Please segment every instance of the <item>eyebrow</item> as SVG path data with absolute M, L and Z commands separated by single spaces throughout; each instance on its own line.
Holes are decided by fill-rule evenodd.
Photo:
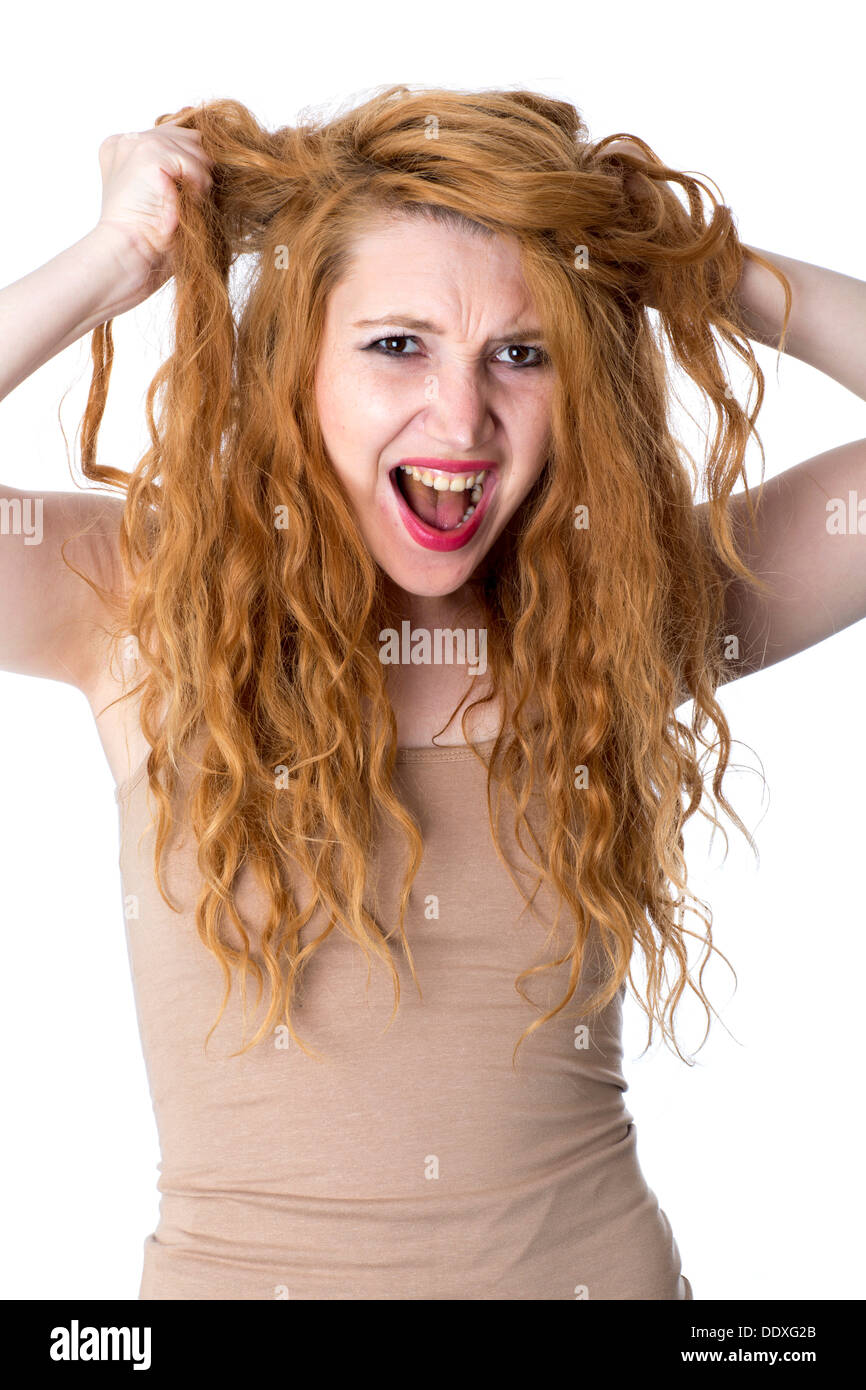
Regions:
M 352 326 L 356 328 L 393 325 L 396 323 L 411 329 L 418 331 L 441 335 L 444 330 L 427 320 L 396 313 L 373 319 L 365 319 L 355 322 Z M 541 329 L 534 327 L 528 327 L 521 330 L 487 340 L 486 347 L 496 343 L 514 343 L 523 344 L 529 339 L 543 339 L 544 335 Z

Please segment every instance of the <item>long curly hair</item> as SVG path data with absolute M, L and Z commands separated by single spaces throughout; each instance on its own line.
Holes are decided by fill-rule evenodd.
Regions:
M 382 816 L 405 832 L 409 857 L 400 895 L 399 938 L 421 992 L 403 919 L 424 848 L 419 827 L 392 787 L 398 736 L 376 635 L 394 622 L 385 575 L 370 555 L 324 446 L 313 395 L 328 295 L 350 265 L 354 240 L 387 211 L 515 237 L 555 373 L 549 455 L 536 483 L 469 585 L 487 620 L 489 673 L 506 715 L 487 763 L 487 808 L 495 846 L 503 797 L 511 803 L 518 842 L 574 921 L 567 953 L 520 973 L 523 977 L 569 962 L 569 988 L 560 1003 L 529 1024 L 514 1048 L 568 1004 L 578 984 L 595 922 L 606 968 L 585 1012 L 601 1011 L 628 980 L 646 1015 L 681 1056 L 673 1015 L 687 986 L 711 1013 L 701 977 L 713 946 L 710 909 L 687 891 L 683 825 L 698 809 L 718 827 L 717 805 L 753 840 L 721 790 L 732 739 L 715 691 L 725 678 L 724 593 L 733 578 L 764 588 L 739 555 L 726 503 L 739 479 L 749 491 L 743 462 L 765 387 L 734 296 L 746 258 L 759 261 L 782 281 L 789 320 L 790 286 L 778 270 L 739 241 L 730 211 L 703 180 L 666 166 L 638 136 L 618 134 L 593 143 L 575 106 L 531 91 L 418 90 L 393 85 L 350 109 L 269 132 L 239 101 L 217 99 L 158 118 L 197 129 L 214 164 L 208 197 L 179 186 L 180 223 L 173 242 L 173 349 L 147 391 L 150 446 L 130 475 L 95 462 L 113 355 L 110 320 L 92 332 L 92 378 L 80 436 L 83 475 L 126 496 L 118 541 L 128 585 L 112 637 L 134 637 L 146 673 L 138 684 L 149 793 L 158 807 L 154 873 L 162 897 L 161 857 L 172 827 L 181 756 L 203 737 L 187 807 L 201 878 L 195 927 L 224 972 L 221 1019 L 237 969 L 245 1002 L 248 972 L 267 993 L 267 1017 L 239 1051 L 255 1046 L 281 1021 L 306 1051 L 290 1017 L 305 962 L 335 928 L 391 968 L 396 1013 L 401 987 L 385 932 L 366 902 L 366 872 Z M 701 466 L 674 436 L 669 417 L 674 369 L 691 379 L 716 417 Z M 243 866 L 252 869 L 270 905 L 254 951 L 234 893 Z M 726 344 L 749 368 L 748 411 L 731 389 L 721 348 Z M 285 874 L 292 860 L 314 888 L 302 910 Z M 327 912 L 327 927 L 302 949 L 299 935 L 318 905 Z M 542 838 L 526 814 L 533 793 L 547 809 Z M 693 979 L 685 938 L 703 942 L 700 971 Z M 710 791 L 699 763 L 699 746 L 717 757 Z M 646 962 L 644 992 L 631 975 L 635 944 Z M 704 519 L 693 504 L 698 482 L 709 504 Z M 241 948 L 226 940 L 226 917 L 238 930 Z M 684 926 L 686 912 L 696 912 L 705 932 Z M 607 148 L 626 138 L 642 153 Z M 691 725 L 675 714 L 690 699 Z

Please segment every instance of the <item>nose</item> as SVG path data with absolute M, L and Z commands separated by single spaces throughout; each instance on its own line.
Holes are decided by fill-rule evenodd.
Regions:
M 488 386 L 479 370 L 471 364 L 450 363 L 439 367 L 425 377 L 424 389 L 426 402 L 425 431 L 442 448 L 452 448 L 457 452 L 467 452 L 484 444 L 492 438 L 496 427 L 489 396 Z

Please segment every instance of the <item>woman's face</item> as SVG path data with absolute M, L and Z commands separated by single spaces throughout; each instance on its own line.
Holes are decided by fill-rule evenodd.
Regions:
M 516 241 L 450 229 L 420 217 L 383 215 L 380 225 L 357 240 L 351 269 L 330 295 L 316 378 L 317 409 L 328 455 L 344 486 L 371 554 L 396 585 L 410 594 L 434 597 L 454 593 L 468 580 L 535 482 L 547 458 L 554 371 L 543 352 L 534 307 L 521 272 Z

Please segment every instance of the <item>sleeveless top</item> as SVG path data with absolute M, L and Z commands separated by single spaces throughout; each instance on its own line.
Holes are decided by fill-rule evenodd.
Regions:
M 194 928 L 194 907 L 200 883 L 191 828 L 178 827 L 163 858 L 163 881 L 180 914 L 167 907 L 155 883 L 146 761 L 117 790 L 126 933 L 141 1040 L 160 1144 L 158 1226 L 146 1239 L 139 1299 L 670 1300 L 693 1297 L 667 1217 L 644 1179 L 637 1157 L 635 1123 L 624 1103 L 621 1032 L 624 985 L 604 1012 L 581 1024 L 585 988 L 598 979 L 590 952 L 577 991 L 567 1007 L 523 1041 L 512 1069 L 513 1048 L 524 1029 L 566 993 L 567 964 L 521 981 L 536 1010 L 514 988 L 521 970 L 556 958 L 548 936 L 555 919 L 556 895 L 540 889 L 530 909 L 496 852 L 488 820 L 485 767 L 469 746 L 399 749 L 393 787 L 421 827 L 425 853 L 412 890 L 404 923 L 422 993 L 420 997 L 400 942 L 398 905 L 407 852 L 403 832 L 384 826 L 368 879 L 400 980 L 399 1006 L 392 1022 L 393 982 L 387 966 L 335 928 L 310 959 L 292 1008 L 292 1025 L 316 1057 L 305 1054 L 282 1026 L 242 1056 L 230 1056 L 259 1026 L 255 977 L 247 977 L 247 1034 L 236 977 L 221 1021 L 204 1048 L 223 996 L 223 971 Z M 539 878 L 514 841 L 512 812 L 506 802 L 498 826 L 513 870 L 530 898 Z M 235 888 L 247 928 L 264 901 L 246 867 Z M 321 934 L 328 917 L 320 905 L 300 936 L 303 944 Z M 563 905 L 564 940 L 573 921 Z M 486 758 L 493 740 L 476 745 Z

